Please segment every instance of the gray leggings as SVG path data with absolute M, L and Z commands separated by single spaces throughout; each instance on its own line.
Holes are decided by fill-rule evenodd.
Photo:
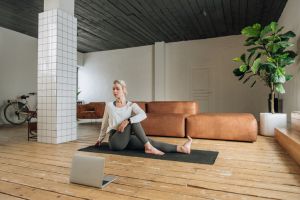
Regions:
M 140 123 L 134 123 L 126 126 L 123 132 L 121 134 L 119 131 L 113 130 L 110 131 L 109 142 L 109 146 L 111 150 L 117 150 L 115 151 L 126 149 L 124 148 L 136 150 L 140 150 L 144 149 L 144 144 L 148 142 L 149 141 L 151 145 L 160 150 L 164 152 L 177 152 L 177 145 L 170 144 L 157 141 L 153 140 L 152 139 L 147 137 Z

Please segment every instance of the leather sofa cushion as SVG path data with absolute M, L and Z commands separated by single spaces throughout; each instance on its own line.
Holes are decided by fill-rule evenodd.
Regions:
M 187 114 L 193 115 L 198 113 L 199 107 L 198 103 L 197 103 L 193 101 L 157 101 L 153 102 L 148 102 L 147 105 L 147 113 L 161 113 L 163 114 L 168 113 Z
M 252 142 L 256 141 L 258 129 L 257 122 L 255 118 L 252 114 L 246 113 L 205 113 L 189 116 L 187 119 L 186 127 L 187 131 L 187 135 L 191 136 L 193 138 L 200 138 L 215 139 L 228 140 L 247 141 Z
M 147 118 L 141 122 L 142 125 L 145 131 L 146 135 L 159 136 L 165 136 L 184 137 L 185 135 L 185 118 L 189 115 L 183 114 L 165 114 L 151 113 L 147 113 Z

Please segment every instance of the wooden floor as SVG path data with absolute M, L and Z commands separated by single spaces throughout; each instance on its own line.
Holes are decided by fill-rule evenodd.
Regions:
M 114 155 L 89 153 L 82 153 L 106 157 L 106 166 L 105 173 L 116 175 L 120 178 L 103 190 L 74 184 L 68 182 L 71 158 L 77 149 L 93 144 L 98 135 L 99 125 L 95 124 L 80 124 L 78 127 L 79 141 L 56 145 L 33 142 L 26 142 L 26 127 L 0 127 L 0 199 L 34 199 L 38 200 L 53 199 L 66 199 L 70 200 L 89 199 L 103 199 L 108 200 L 115 199 L 119 200 L 126 199 L 165 199 L 169 200 L 178 199 L 226 199 L 230 200 L 249 199 L 277 199 L 300 200 L 300 167 L 283 150 L 273 138 L 259 136 L 257 142 L 252 143 L 206 140 L 195 139 L 193 145 L 194 149 L 210 150 L 219 151 L 219 155 L 214 165 L 209 165 L 147 159 Z M 179 144 L 183 143 L 184 139 L 172 138 L 155 138 L 162 141 Z

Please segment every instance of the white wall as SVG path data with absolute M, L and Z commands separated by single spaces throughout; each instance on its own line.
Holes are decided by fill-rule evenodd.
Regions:
M 142 100 L 147 101 L 152 100 L 153 80 L 153 46 L 144 46 L 142 47 L 137 47 L 125 49 L 114 50 L 88 53 L 84 54 L 84 67 L 79 68 L 79 74 L 78 79 L 79 89 L 81 92 L 78 98 L 86 102 L 99 101 L 110 101 L 113 99 L 112 90 L 112 84 L 113 80 L 120 79 L 125 80 L 128 86 L 129 100 Z
M 189 90 L 189 78 L 188 74 L 191 67 L 208 67 L 213 68 L 214 78 L 213 83 L 214 103 L 213 101 L 211 112 L 250 112 L 258 116 L 258 112 L 267 112 L 267 102 L 268 88 L 263 86 L 259 81 L 253 89 L 239 82 L 232 72 L 237 64 L 232 62 L 232 58 L 239 56 L 245 51 L 243 44 L 244 38 L 241 36 L 230 36 L 211 39 L 177 42 L 165 44 L 165 53 L 166 73 L 165 77 L 166 89 L 165 100 L 190 100 Z M 79 87 L 82 92 L 78 97 L 86 102 L 97 101 L 107 101 L 112 100 L 111 89 L 111 84 L 114 79 L 123 79 L 128 82 L 129 94 L 129 98 L 133 100 L 153 100 L 154 61 L 153 46 L 139 47 L 117 50 L 89 53 L 84 55 L 84 67 L 80 68 L 79 75 Z
M 0 123 L 3 123 L 2 109 L 5 101 L 20 95 L 25 94 L 29 92 L 37 92 L 37 39 L 17 32 L 0 27 L 0 108 L 1 106 L 0 113 L 1 111 Z
M 280 25 L 285 27 L 284 31 L 288 31 L 291 30 L 296 33 L 296 37 L 292 40 L 291 40 L 295 45 L 292 49 L 297 52 L 298 56 L 296 58 L 296 63 L 292 65 L 287 68 L 294 76 L 294 78 L 288 82 L 285 86 L 286 90 L 286 94 L 284 96 L 284 111 L 290 115 L 291 111 L 300 110 L 300 14 L 299 10 L 300 6 L 300 1 L 298 0 L 288 0 L 287 3 L 279 20 Z
M 166 96 L 168 100 L 190 100 L 189 86 L 191 68 L 210 68 L 212 73 L 211 80 L 211 91 L 212 97 L 210 104 L 210 112 L 249 112 L 254 113 L 257 117 L 259 112 L 267 110 L 267 96 L 268 90 L 259 82 L 252 88 L 239 82 L 232 72 L 237 65 L 231 59 L 240 55 L 247 49 L 243 46 L 244 36 L 229 36 L 210 39 L 199 40 L 170 43 L 166 43 Z M 200 103 L 200 111 L 201 109 L 201 101 Z

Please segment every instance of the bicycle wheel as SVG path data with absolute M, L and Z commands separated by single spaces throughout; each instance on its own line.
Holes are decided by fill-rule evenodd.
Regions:
M 27 105 L 21 102 L 13 102 L 9 104 L 4 108 L 4 115 L 6 120 L 10 123 L 15 125 L 19 125 L 24 123 L 27 119 L 29 109 L 28 109 Z

